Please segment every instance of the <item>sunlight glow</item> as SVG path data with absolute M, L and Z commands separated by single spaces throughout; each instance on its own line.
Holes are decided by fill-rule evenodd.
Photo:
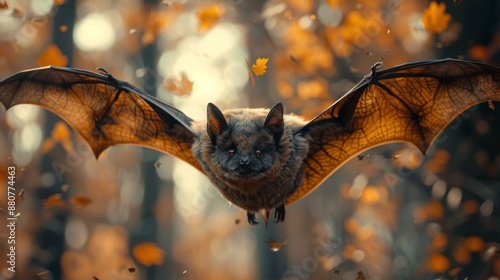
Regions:
M 111 21 L 110 17 L 97 13 L 90 13 L 75 24 L 74 39 L 75 45 L 80 49 L 84 51 L 103 51 L 112 47 L 116 39 L 116 34 Z

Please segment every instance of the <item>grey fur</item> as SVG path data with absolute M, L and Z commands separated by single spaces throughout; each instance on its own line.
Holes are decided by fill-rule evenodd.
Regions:
M 225 129 L 215 136 L 215 146 L 207 131 L 207 126 L 210 127 L 210 122 L 198 122 L 193 125 L 195 132 L 199 136 L 194 142 L 192 148 L 193 155 L 201 164 L 204 171 L 223 196 L 236 205 L 250 212 L 257 212 L 261 210 L 269 211 L 284 204 L 289 197 L 298 189 L 304 176 L 303 162 L 307 155 L 309 147 L 307 136 L 292 133 L 304 126 L 306 122 L 294 115 L 283 115 L 282 111 L 274 111 L 275 123 L 283 122 L 282 131 L 282 137 L 279 131 L 274 131 L 276 127 L 263 127 L 270 109 L 234 109 L 222 111 L 228 126 L 220 125 Z M 234 156 L 229 155 L 229 150 L 234 150 Z M 257 150 L 261 151 L 260 158 L 256 154 Z M 279 120 L 280 113 L 283 120 Z M 209 106 L 209 119 L 210 117 L 210 104 Z M 275 139 L 277 135 L 281 139 Z

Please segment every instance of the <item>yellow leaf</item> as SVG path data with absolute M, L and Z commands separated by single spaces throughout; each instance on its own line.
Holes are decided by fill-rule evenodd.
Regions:
M 71 198 L 71 202 L 76 206 L 76 208 L 80 209 L 85 207 L 92 203 L 93 201 L 87 197 L 83 195 L 76 195 Z
M 136 245 L 133 249 L 133 254 L 136 259 L 142 264 L 149 267 L 153 265 L 162 265 L 163 261 L 164 251 L 155 244 L 150 242 L 146 242 Z
M 68 59 L 60 50 L 56 45 L 53 44 L 48 46 L 45 50 L 38 58 L 38 65 L 41 66 L 53 65 L 62 67 L 67 65 L 68 61 Z
M 445 13 L 446 7 L 445 3 L 439 3 L 432 1 L 429 6 L 424 12 L 422 19 L 422 24 L 423 22 L 424 27 L 427 31 L 435 33 L 439 33 L 443 31 L 447 28 L 449 23 L 451 19 L 451 15 Z
M 255 64 L 253 64 L 251 68 L 254 73 L 258 76 L 260 76 L 266 73 L 267 67 L 267 65 L 266 65 L 269 60 L 269 58 L 258 58 Z
M 225 13 L 225 8 L 222 6 L 217 4 L 213 4 L 203 7 L 199 8 L 199 9 L 196 15 L 197 15 L 199 22 L 199 31 L 202 32 L 206 31 L 210 29 L 218 22 L 219 22 L 222 17 Z

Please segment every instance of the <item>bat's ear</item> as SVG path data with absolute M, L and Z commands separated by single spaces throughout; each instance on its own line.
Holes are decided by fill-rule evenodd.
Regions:
M 263 127 L 268 129 L 271 130 L 274 135 L 277 144 L 278 143 L 279 143 L 284 131 L 283 110 L 283 106 L 281 103 L 277 103 L 276 105 L 272 107 L 267 116 L 264 122 L 264 123 Z
M 227 130 L 228 126 L 227 122 L 224 116 L 217 106 L 216 107 L 213 103 L 209 103 L 207 107 L 207 131 L 212 142 L 215 147 L 216 143 L 216 139 L 220 134 L 226 130 Z

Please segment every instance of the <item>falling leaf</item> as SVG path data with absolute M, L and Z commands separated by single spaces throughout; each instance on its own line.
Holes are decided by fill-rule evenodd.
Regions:
M 56 123 L 53 130 L 52 131 L 52 137 L 57 141 L 65 141 L 69 139 L 71 134 L 69 129 L 65 123 L 64 125 L 64 123 L 60 121 Z
M 254 73 L 258 76 L 260 76 L 266 73 L 267 65 L 266 65 L 269 60 L 269 58 L 258 58 L 255 64 L 253 64 L 251 68 Z
M 38 278 L 42 279 L 47 276 L 50 272 L 48 271 L 43 271 L 45 272 L 41 272 L 36 274 Z
M 8 3 L 6 2 L 0 2 L 0 9 L 8 9 Z
M 359 271 L 357 272 L 357 276 L 356 280 L 366 280 L 366 277 L 362 271 Z
M 154 167 L 157 169 L 161 167 L 162 163 L 162 162 L 158 160 L 158 162 L 157 160 L 154 164 Z
M 63 25 L 59 26 L 59 28 L 60 32 L 64 33 L 68 30 L 68 26 L 66 25 Z
M 187 272 L 187 270 L 184 270 L 183 273 L 184 276 Z
M 47 199 L 43 200 L 43 204 L 44 208 L 48 208 L 53 207 L 62 206 L 64 205 L 64 201 L 62 199 L 62 195 L 60 194 L 54 194 L 50 196 Z
M 445 13 L 446 7 L 445 3 L 437 3 L 436 1 L 432 1 L 427 9 L 423 12 L 422 22 L 426 30 L 430 32 L 436 33 L 440 33 L 446 29 L 451 19 L 451 15 Z
M 191 94 L 192 92 L 194 82 L 190 81 L 186 74 L 182 73 L 180 81 L 175 79 L 165 79 L 163 83 L 164 88 L 173 93 L 183 96 Z
M 334 272 L 335 274 L 340 275 L 341 271 L 340 269 L 335 269 Z
M 361 161 L 366 157 L 363 155 L 359 155 L 357 156 L 359 161 Z
M 274 252 L 277 252 L 281 250 L 288 242 L 288 240 L 282 241 L 284 242 L 276 241 L 271 239 L 265 242 L 271 247 L 270 250 Z
M 240 224 L 241 220 L 240 219 L 236 219 L 235 222 L 236 225 Z
M 444 255 L 437 253 L 433 253 L 429 258 L 427 264 L 429 270 L 436 273 L 442 273 L 447 271 L 450 265 L 450 261 Z
M 22 199 L 23 201 L 24 199 L 24 188 L 20 190 L 18 194 L 18 197 Z
M 199 29 L 198 27 L 199 32 L 203 32 L 208 30 L 212 28 L 217 22 L 219 22 L 222 17 L 225 13 L 225 8 L 222 6 L 218 4 L 212 4 L 204 7 L 200 7 L 196 15 L 199 21 Z
M 494 110 L 495 108 L 495 107 L 492 101 L 490 100 L 488 100 L 488 105 L 491 110 Z
M 45 66 L 49 65 L 58 66 L 62 67 L 67 65 L 68 61 L 68 59 L 60 50 L 57 46 L 53 44 L 48 46 L 45 50 L 38 58 L 38 65 L 41 66 Z
M 129 267 L 128 270 L 131 274 L 132 273 L 136 272 L 136 268 L 133 267 Z
M 180 3 L 176 3 L 170 6 L 172 7 L 169 10 L 153 11 L 147 16 L 147 21 L 144 27 L 145 31 L 141 39 L 141 43 L 144 45 L 148 45 L 152 43 L 156 40 L 157 35 L 164 29 L 171 24 L 174 20 L 184 9 L 184 5 Z
M 153 265 L 162 265 L 163 263 L 164 251 L 155 244 L 150 242 L 146 242 L 136 245 L 133 249 L 133 254 L 136 259 L 142 264 L 149 267 Z
M 85 196 L 80 194 L 81 195 L 76 195 L 71 198 L 71 202 L 75 205 L 78 210 L 87 206 L 93 202 L 92 200 Z

